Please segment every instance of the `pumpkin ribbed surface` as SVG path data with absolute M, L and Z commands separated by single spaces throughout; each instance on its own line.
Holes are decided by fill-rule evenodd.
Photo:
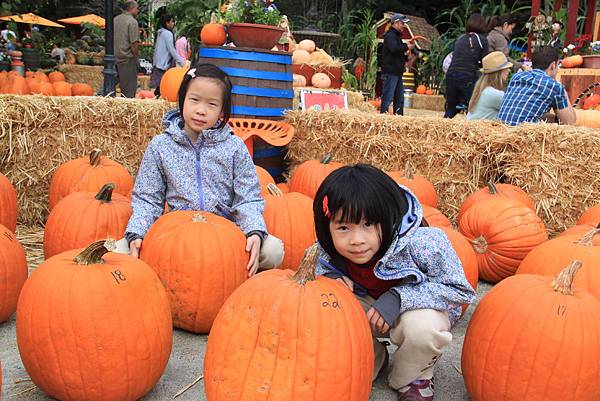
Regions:
M 245 250 L 246 240 L 244 235 L 236 225 L 227 219 L 206 212 L 184 211 L 175 211 L 162 216 L 152 226 L 145 237 L 142 245 L 140 257 L 154 269 L 163 283 L 169 296 L 174 326 L 194 333 L 207 333 L 210 329 L 213 321 L 222 305 L 232 292 L 247 279 L 248 254 Z
M 0 224 L 12 231 L 15 232 L 17 219 L 17 197 L 16 192 L 11 183 L 7 178 L 7 177 L 0 173 Z
M 167 70 L 164 74 L 161 80 L 160 85 L 160 91 L 161 97 L 171 102 L 177 102 L 179 89 L 186 73 L 187 73 L 188 69 L 183 67 L 174 67 Z
M 600 224 L 596 223 L 586 223 L 582 224 L 578 224 L 574 226 L 567 229 L 559 234 L 558 235 L 559 237 L 567 235 L 578 235 L 582 236 L 589 232 L 591 229 L 596 228 L 600 226 Z
M 460 207 L 457 219 L 459 221 L 466 211 L 475 204 L 484 200 L 497 197 L 502 198 L 507 198 L 519 200 L 535 212 L 535 205 L 533 201 L 525 191 L 515 185 L 509 184 L 489 182 L 487 186 L 480 189 L 468 196 Z
M 325 178 L 333 171 L 343 166 L 343 163 L 331 162 L 331 158 L 329 155 L 324 157 L 322 161 L 314 160 L 309 160 L 302 163 L 298 166 L 291 177 L 289 184 L 289 188 L 291 192 L 299 192 L 308 196 L 313 200 L 319 187 Z
M 451 229 L 453 228 L 452 224 L 450 221 L 442 212 L 435 208 L 422 204 L 423 216 L 429 225 L 433 227 L 439 227 L 439 228 L 443 227 Z
M 128 255 L 100 252 L 95 242 L 79 255 L 80 250 L 68 251 L 50 258 L 36 268 L 23 288 L 17 310 L 17 340 L 22 362 L 33 382 L 51 397 L 65 401 L 80 401 L 137 400 L 149 391 L 161 377 L 170 355 L 172 340 L 171 316 L 166 293 L 157 276 L 145 263 Z M 88 254 L 77 263 L 74 259 L 93 248 L 97 254 Z
M 553 278 L 534 275 L 517 275 L 508 278 L 494 287 L 478 305 L 469 323 L 465 338 L 462 355 L 462 370 L 468 393 L 473 401 L 596 401 L 600 399 L 600 322 L 600 302 L 587 292 L 574 286 L 572 296 L 555 291 L 552 286 Z
M 12 231 L 0 224 L 0 322 L 6 321 L 15 312 L 19 295 L 28 275 L 28 271 L 25 252 Z
M 460 232 L 470 241 L 477 255 L 480 279 L 495 283 L 515 273 L 520 263 L 530 251 L 538 245 L 547 240 L 547 236 L 544 224 L 541 220 L 528 206 L 517 200 L 505 198 L 493 198 L 476 203 L 466 211 L 459 223 Z

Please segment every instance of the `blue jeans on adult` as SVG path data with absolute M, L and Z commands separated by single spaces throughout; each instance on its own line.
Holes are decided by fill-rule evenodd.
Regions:
M 380 110 L 381 113 L 386 113 L 390 104 L 393 104 L 393 110 L 394 114 L 403 115 L 404 101 L 404 90 L 402 76 L 394 74 L 382 74 L 383 87 Z
M 478 76 L 460 73 L 448 73 L 446 76 L 446 104 L 444 118 L 452 118 L 462 110 L 467 110 Z

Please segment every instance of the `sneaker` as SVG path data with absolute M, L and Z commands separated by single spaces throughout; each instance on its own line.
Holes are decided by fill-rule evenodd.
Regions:
M 422 380 L 416 380 L 409 384 L 409 385 L 398 390 L 398 401 L 433 401 L 434 391 L 433 379 L 424 379 Z

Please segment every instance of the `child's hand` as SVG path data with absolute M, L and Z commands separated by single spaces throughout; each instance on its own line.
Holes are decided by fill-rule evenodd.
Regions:
M 343 284 L 348 288 L 349 288 L 352 293 L 354 290 L 354 284 L 352 280 L 345 276 L 342 276 L 342 277 L 335 279 Z
M 139 258 L 139 252 L 141 248 L 142 244 L 142 239 L 136 239 L 132 241 L 131 241 L 129 245 L 130 249 L 130 255 L 136 258 Z
M 247 238 L 246 251 L 250 253 L 249 261 L 247 267 L 248 273 L 248 277 L 252 277 L 256 272 L 258 268 L 259 264 L 259 256 L 261 244 L 261 239 L 258 235 L 254 234 Z
M 371 307 L 367 313 L 367 317 L 372 330 L 372 331 L 377 332 L 382 334 L 386 334 L 390 330 L 390 326 L 386 323 L 384 319 L 380 314 L 375 308 Z

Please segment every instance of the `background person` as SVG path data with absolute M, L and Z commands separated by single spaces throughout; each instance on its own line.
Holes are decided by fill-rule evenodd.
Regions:
M 139 25 L 136 19 L 138 12 L 138 6 L 136 1 L 127 1 L 124 5 L 122 14 L 114 18 L 114 44 L 116 63 L 121 91 L 124 96 L 130 98 L 134 98 L 136 93 L 137 85 L 137 73 L 139 50 Z
M 483 58 L 483 68 L 481 69 L 482 75 L 475 85 L 474 90 L 469 105 L 469 111 L 467 115 L 467 120 L 493 120 L 497 119 L 500 108 L 503 98 L 505 85 L 509 72 L 513 65 L 502 52 L 494 51 Z

